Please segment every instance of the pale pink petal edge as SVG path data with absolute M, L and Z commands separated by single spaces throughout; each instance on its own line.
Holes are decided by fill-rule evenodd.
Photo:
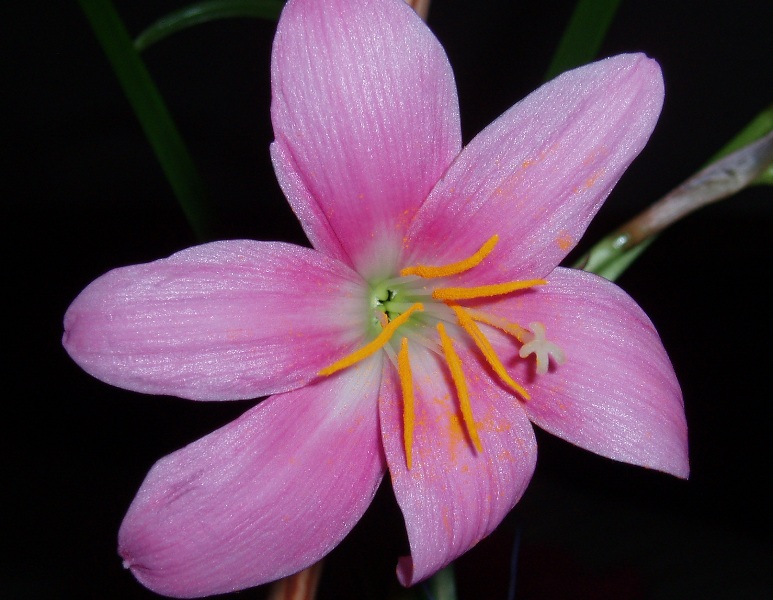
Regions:
M 465 552 L 494 530 L 522 496 L 531 478 L 536 462 L 536 442 L 531 424 L 517 400 L 494 382 L 466 343 L 456 343 L 457 349 L 464 363 L 476 428 L 481 440 L 482 452 L 476 452 L 461 422 L 456 392 L 450 385 L 447 367 L 437 355 L 417 345 L 410 355 L 416 395 L 416 427 L 413 438 L 411 470 L 407 468 L 403 431 L 403 407 L 399 381 L 393 369 L 383 380 L 380 399 L 381 427 L 385 450 L 396 497 L 405 519 L 412 555 L 400 558 L 396 572 L 402 584 L 409 586 L 427 578 Z
M 468 283 L 485 282 L 506 273 L 524 279 L 545 276 L 574 248 L 587 226 L 625 170 L 643 148 L 655 126 L 662 106 L 664 93 L 662 75 L 657 62 L 639 53 L 611 57 L 564 73 L 517 103 L 472 140 L 429 196 L 409 230 L 407 261 L 434 264 L 450 263 L 472 255 L 495 233 L 501 241 L 487 260 L 464 276 Z
M 125 564 L 143 585 L 161 594 L 176 597 L 200 597 L 243 589 L 287 576 L 318 561 L 348 533 L 370 504 L 386 468 L 379 438 L 376 405 L 380 374 L 379 360 L 373 359 L 356 368 L 295 391 L 269 398 L 232 423 L 159 461 L 151 470 L 129 510 L 119 531 L 119 550 Z
M 393 267 L 410 219 L 461 148 L 461 133 L 455 81 L 444 50 L 430 30 L 402 0 L 292 0 L 286 4 L 279 22 L 272 55 L 272 118 L 276 139 L 271 151 L 279 182 L 315 248 L 346 262 L 366 277 L 375 277 Z
M 151 263 L 115 269 L 93 282 L 76 298 L 65 315 L 63 345 L 74 360 L 85 370 L 102 381 L 137 392 L 174 395 L 197 400 L 220 400 L 253 398 L 299 387 L 314 378 L 317 372 L 362 343 L 367 317 L 367 291 L 361 279 L 348 267 L 313 250 L 283 243 L 236 240 L 204 244 Z
M 673 366 L 652 322 L 634 300 L 619 287 L 605 279 L 582 271 L 558 268 L 548 277 L 548 284 L 533 292 L 485 307 L 528 328 L 531 322 L 543 323 L 548 339 L 563 350 L 566 362 L 558 364 L 552 360 L 549 372 L 544 375 L 535 375 L 533 356 L 526 361 L 518 356 L 518 344 L 495 333 L 491 333 L 513 376 L 524 383 L 533 397 L 523 405 L 531 420 L 543 429 L 563 439 L 602 456 L 686 478 L 689 474 L 687 425 L 682 394 Z

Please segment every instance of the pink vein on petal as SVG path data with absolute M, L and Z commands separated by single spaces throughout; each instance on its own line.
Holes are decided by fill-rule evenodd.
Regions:
M 415 421 L 412 468 L 407 470 L 402 433 L 402 407 L 399 381 L 392 370 L 383 380 L 380 396 L 381 426 L 384 446 L 395 493 L 405 519 L 412 556 L 400 558 L 398 576 L 404 585 L 412 585 L 429 576 L 465 552 L 494 530 L 523 494 L 531 478 L 536 462 L 537 448 L 532 426 L 516 398 L 492 380 L 473 350 L 461 343 L 456 349 L 463 361 L 477 430 L 481 440 L 482 453 L 476 452 L 466 432 L 453 386 L 445 364 L 437 355 L 419 346 L 412 350 L 411 361 L 415 386 Z
M 286 576 L 316 562 L 342 540 L 368 507 L 386 468 L 379 439 L 376 405 L 382 362 L 374 357 L 358 368 L 288 393 L 271 397 L 231 423 L 159 461 L 149 473 L 124 520 L 119 533 L 120 555 L 142 584 L 159 593 L 179 597 L 198 597 L 242 589 Z
M 367 0 L 308 3 L 289 1 L 279 23 L 272 56 L 272 116 L 276 140 L 271 150 L 278 179 L 315 248 L 346 261 L 365 276 L 374 276 L 373 270 L 393 268 L 408 224 L 430 190 L 460 150 L 461 136 L 456 89 L 452 71 L 442 46 L 412 10 L 402 0 Z
M 481 308 L 508 319 L 525 323 L 540 322 L 546 327 L 547 339 L 559 345 L 566 357 L 565 363 L 557 367 L 553 365 L 546 375 L 535 376 L 533 362 L 518 359 L 518 345 L 493 331 L 490 336 L 514 377 L 527 382 L 533 398 L 523 405 L 531 420 L 545 430 L 567 441 L 605 457 L 666 472 L 685 479 L 689 473 L 687 430 L 682 395 L 674 370 L 653 324 L 639 306 L 619 287 L 600 277 L 581 271 L 558 268 L 551 274 L 549 283 L 529 295 L 500 301 L 495 306 L 483 304 Z
M 472 140 L 429 196 L 408 233 L 410 251 L 433 264 L 451 263 L 455 256 L 471 254 L 496 232 L 501 239 L 491 259 L 465 276 L 470 282 L 491 280 L 503 268 L 524 278 L 545 276 L 574 247 L 620 176 L 643 148 L 656 123 L 663 101 L 663 81 L 658 63 L 641 54 L 616 56 L 572 70 L 549 82 L 512 107 Z
M 89 373 L 110 384 L 145 393 L 168 394 L 198 400 L 220 400 L 253 398 L 301 386 L 313 379 L 332 356 L 346 353 L 362 342 L 366 321 L 366 289 L 361 279 L 345 265 L 311 249 L 277 242 L 229 241 L 201 245 L 150 263 L 115 269 L 91 283 L 75 300 L 66 313 L 63 344 L 74 360 Z

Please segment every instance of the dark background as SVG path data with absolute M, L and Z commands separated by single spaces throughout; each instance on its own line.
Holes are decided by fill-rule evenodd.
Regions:
M 83 373 L 61 349 L 61 319 L 70 301 L 93 279 L 113 267 L 161 258 L 196 242 L 76 1 L 15 3 L 5 21 L 3 102 L 5 211 L 5 314 L 9 327 L 4 398 L 3 541 L 0 598 L 156 598 L 123 570 L 115 549 L 118 524 L 149 467 L 158 458 L 229 421 L 250 406 L 249 402 L 210 404 L 132 394 L 106 386 Z M 773 187 L 750 189 L 690 217 L 666 232 L 618 282 L 644 307 L 658 328 L 683 386 L 690 432 L 692 474 L 689 482 L 602 459 L 539 432 L 540 454 L 536 475 L 525 497 L 496 533 L 456 563 L 460 599 L 507 599 L 511 557 L 517 556 L 516 599 L 539 598 L 773 598 L 770 502 L 767 492 L 771 477 L 771 304 L 768 290 L 773 229 Z M 716 2 L 624 1 L 600 55 L 642 50 L 661 62 L 667 87 L 664 111 L 650 143 L 619 184 L 588 233 L 583 248 L 680 183 L 773 100 L 773 8 L 763 1 Z M 274 22 L 244 19 L 205 24 L 157 44 L 143 55 L 188 144 L 220 213 L 217 238 L 281 239 L 306 243 L 275 181 L 269 158 L 269 58 Z M 458 80 L 465 141 L 539 83 L 572 8 L 572 2 L 434 0 L 428 22 L 446 48 Z M 326 562 L 319 598 L 371 598 L 396 587 L 393 569 L 405 543 L 402 522 L 386 484 L 363 521 Z M 182 2 L 117 2 L 117 7 L 132 35 Z M 261 599 L 265 588 L 235 595 Z

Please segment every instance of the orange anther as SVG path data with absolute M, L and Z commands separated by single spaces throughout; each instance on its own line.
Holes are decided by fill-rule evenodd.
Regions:
M 449 367 L 452 379 L 456 389 L 464 423 L 471 440 L 475 448 L 478 452 L 482 452 L 482 445 L 475 425 L 467 386 L 462 369 L 462 365 L 461 360 L 453 347 L 452 341 L 446 332 L 443 323 L 438 322 L 437 327 L 446 361 Z
M 445 277 L 459 274 L 469 270 L 478 265 L 485 257 L 489 255 L 498 241 L 498 235 L 495 234 L 477 251 L 471 256 L 461 261 L 442 266 L 434 266 L 418 265 L 404 268 L 400 272 L 400 276 L 415 275 L 424 278 L 432 278 Z
M 409 471 L 412 467 L 412 453 L 413 435 L 415 420 L 414 395 L 408 348 L 408 340 L 404 336 L 401 341 L 401 346 L 398 356 L 398 372 L 401 385 L 403 404 L 403 433 L 404 445 L 406 456 L 406 464 Z
M 432 297 L 439 300 L 449 301 L 473 299 L 501 295 L 547 283 L 545 279 L 527 280 L 517 281 L 474 287 L 459 287 L 437 288 L 432 292 Z

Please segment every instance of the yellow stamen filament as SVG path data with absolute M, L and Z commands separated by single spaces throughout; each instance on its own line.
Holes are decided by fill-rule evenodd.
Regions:
M 318 375 L 327 376 L 349 367 L 370 356 L 382 348 L 391 338 L 397 329 L 407 321 L 414 312 L 419 311 L 423 311 L 425 307 L 420 303 L 416 303 L 403 313 L 389 322 L 382 330 L 377 337 L 363 347 L 359 349 L 320 371 Z
M 458 262 L 442 266 L 434 266 L 418 265 L 404 268 L 400 272 L 400 276 L 415 275 L 424 278 L 432 278 L 445 277 L 459 274 L 467 271 L 480 264 L 485 257 L 489 255 L 498 241 L 498 235 L 495 234 L 477 251 L 473 255 L 466 259 Z
M 510 377 L 490 343 L 471 317 L 459 306 L 452 305 L 451 307 L 457 316 L 460 325 L 470 336 L 483 354 L 486 360 L 498 376 L 509 386 L 526 400 L 530 400 L 530 396 L 524 387 L 516 382 Z
M 451 339 L 447 334 L 442 323 L 438 322 L 437 327 L 446 361 L 449 367 L 452 379 L 455 386 L 464 423 L 471 441 L 478 452 L 482 452 L 482 445 L 473 418 L 467 385 L 463 374 L 461 361 L 453 346 Z
M 522 343 L 527 343 L 533 338 L 532 334 L 525 328 L 515 323 L 512 323 L 503 318 L 480 311 L 474 309 L 466 308 L 465 311 L 475 321 L 492 326 L 512 336 Z
M 412 378 L 408 348 L 408 338 L 402 337 L 401 346 L 398 356 L 398 372 L 401 385 L 403 404 L 403 431 L 404 445 L 406 456 L 406 463 L 409 471 L 412 467 L 412 452 L 413 434 L 415 421 L 414 396 Z
M 543 285 L 548 282 L 543 279 L 527 280 L 517 281 L 474 287 L 459 287 L 437 288 L 432 293 L 433 298 L 445 301 L 451 301 L 473 299 L 507 294 L 511 292 L 528 288 L 539 285 Z

